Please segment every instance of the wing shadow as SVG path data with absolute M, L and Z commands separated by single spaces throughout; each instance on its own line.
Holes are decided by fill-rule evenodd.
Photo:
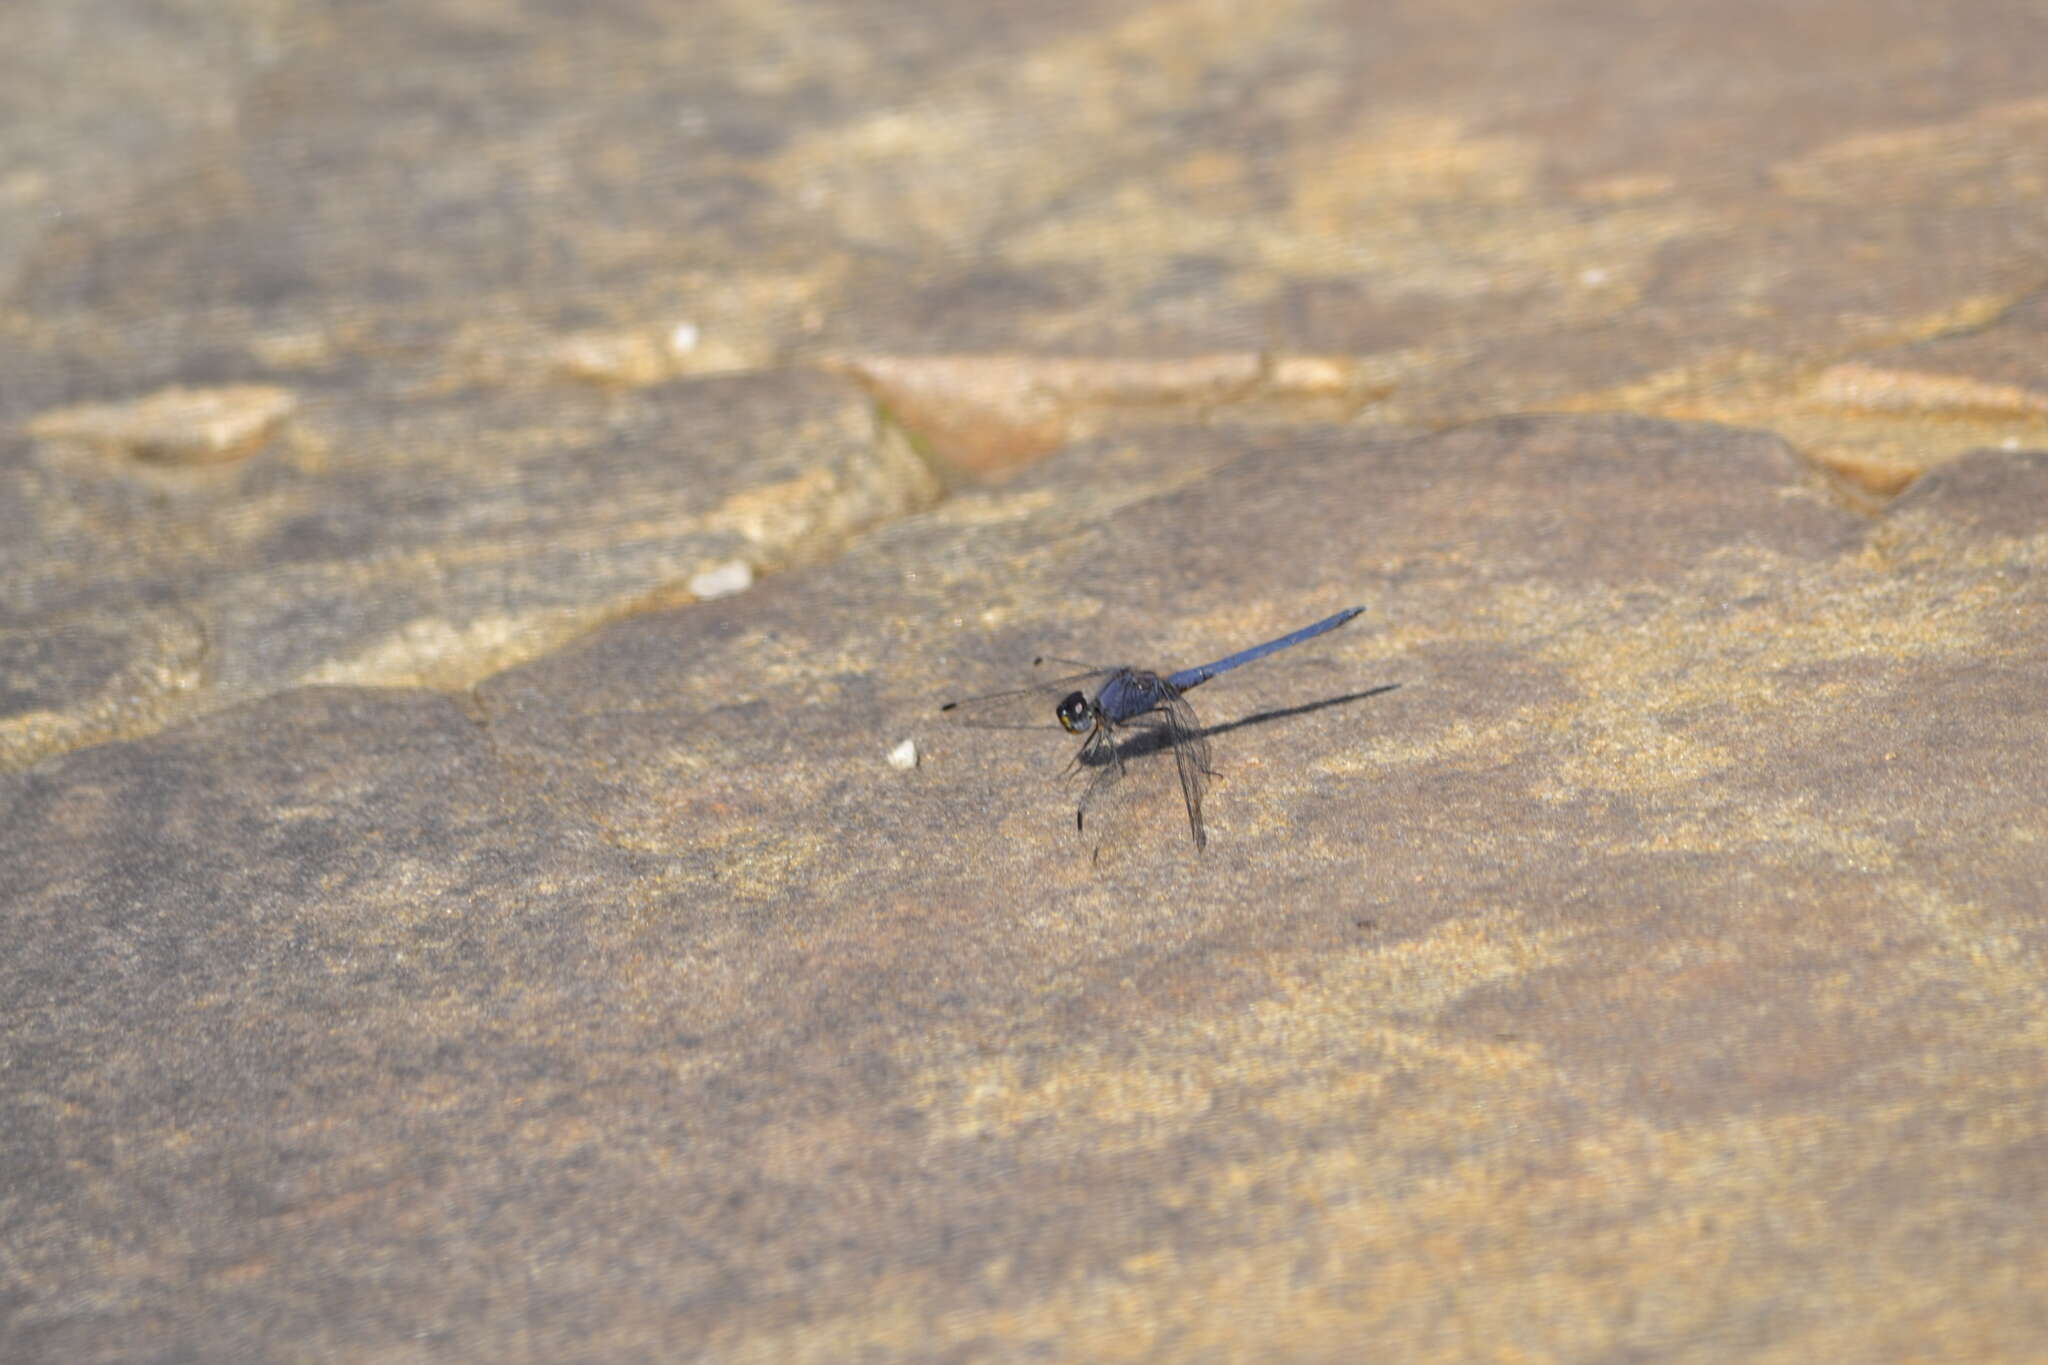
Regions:
M 1397 689 L 1403 685 L 1397 682 L 1384 684 L 1352 693 L 1287 707 L 1257 713 L 1231 721 L 1203 727 L 1198 733 L 1200 737 L 1207 738 L 1248 727 L 1296 717 L 1314 712 L 1371 698 Z M 1144 729 L 1120 741 L 1116 752 L 1125 762 L 1172 747 L 1172 738 L 1170 731 L 1163 727 Z M 1098 767 L 1113 760 L 1106 749 L 1076 759 L 1086 767 Z

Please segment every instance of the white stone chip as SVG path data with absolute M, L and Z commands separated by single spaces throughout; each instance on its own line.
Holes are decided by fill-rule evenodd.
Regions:
M 743 561 L 733 560 L 701 572 L 692 577 L 687 584 L 689 592 L 699 600 L 709 600 L 738 594 L 753 586 L 754 575 L 750 566 Z

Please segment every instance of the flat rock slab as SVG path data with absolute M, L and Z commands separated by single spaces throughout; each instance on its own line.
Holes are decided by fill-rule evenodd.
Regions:
M 38 444 L 14 446 L 14 499 L 0 501 L 0 654 L 11 679 L 0 695 L 0 768 L 308 684 L 464 686 L 623 614 L 699 597 L 722 570 L 750 576 L 832 554 L 856 531 L 931 503 L 940 483 L 903 441 L 877 431 L 872 402 L 852 381 L 801 374 L 676 380 L 623 393 L 579 389 L 538 395 L 499 388 L 456 395 L 333 395 L 307 405 L 269 450 L 201 477 L 165 472 L 134 452 L 165 403 L 151 399 L 118 416 L 99 409 L 61 409 L 37 422 Z
M 1874 10 L 1862 4 L 1657 9 L 1617 4 L 1262 4 L 1118 0 L 906 10 L 886 0 L 692 6 L 686 18 L 631 0 L 503 13 L 468 5 L 206 0 L 159 24 L 121 7 L 32 6 L 10 24 L 0 82 L 31 115 L 0 122 L 0 656 L 0 768 L 157 727 L 308 682 L 462 686 L 737 563 L 757 574 L 832 554 L 849 533 L 926 505 L 932 492 L 875 432 L 871 401 L 941 464 L 979 470 L 1027 460 L 1127 422 L 1253 419 L 1305 430 L 1338 419 L 1409 431 L 1527 410 L 1611 410 L 1766 427 L 1856 485 L 1886 496 L 1970 448 L 2048 446 L 2039 328 L 2048 155 L 2047 14 L 2024 0 Z M 862 378 L 869 392 L 806 381 L 813 368 Z
M 1936 6 L 1119 0 L 905 7 L 894 0 L 556 5 L 173 0 L 12 6 L 1 57 L 0 324 L 0 1360 L 2029 1359 L 2048 1355 L 2048 915 L 2048 578 L 2048 11 L 2034 0 Z M 951 727 L 940 701 L 1024 682 L 1037 655 L 1170 667 L 1208 660 L 1359 603 L 1363 618 L 1196 692 L 1217 767 L 1198 855 L 1165 756 L 1152 755 L 1077 829 L 1068 735 Z
M 102 745 L 2 779 L 8 1270 L 10 1357 L 267 1355 L 727 1359 L 1354 1358 L 1361 1342 L 1397 1356 L 2024 1357 L 2046 1342 L 2044 928 L 2048 517 L 2048 456 L 1973 455 L 1874 521 L 1834 504 L 1769 436 L 1624 418 L 1509 419 L 1422 439 L 1188 431 L 1066 453 L 1003 491 L 964 496 L 739 598 L 629 620 L 460 696 L 306 688 L 138 742 Z M 1356 599 L 1367 618 L 1197 692 L 1218 754 L 1208 853 L 1190 849 L 1169 779 L 1097 847 L 1072 827 L 1061 735 L 945 729 L 936 702 L 1040 648 L 1179 662 L 1226 651 Z M 884 761 L 902 737 L 925 755 L 911 772 Z

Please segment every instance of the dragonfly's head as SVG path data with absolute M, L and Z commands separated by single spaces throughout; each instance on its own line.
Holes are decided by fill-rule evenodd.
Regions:
M 1077 734 L 1087 733 L 1095 728 L 1097 721 L 1094 707 L 1081 692 L 1076 691 L 1065 697 L 1056 707 L 1056 716 L 1060 723 L 1067 731 Z

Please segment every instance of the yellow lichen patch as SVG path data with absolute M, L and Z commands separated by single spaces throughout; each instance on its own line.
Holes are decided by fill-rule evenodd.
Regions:
M 1906 569 L 1940 569 L 1976 578 L 1961 587 L 1944 607 L 1929 608 L 1944 618 L 1994 603 L 2010 594 L 2020 582 L 2019 573 L 2048 568 L 2048 529 L 2031 536 L 1986 536 L 1970 532 L 1919 508 L 1902 508 L 1892 512 L 1884 523 L 1873 529 L 1858 560 L 1862 568 L 1888 571 Z
M 1139 9 L 1117 25 L 1072 29 L 1042 47 L 951 67 L 953 73 L 914 101 L 796 139 L 761 172 L 852 240 L 887 241 L 895 251 L 920 241 L 971 250 L 1016 217 L 1057 200 L 1100 174 L 1104 156 L 1128 157 L 1150 146 L 1131 142 L 1150 116 L 1176 112 L 1235 54 L 1258 50 L 1264 34 L 1287 22 L 1299 7 L 1287 3 L 1250 7 L 1212 1 L 1205 3 L 1162 3 Z
M 1204 1059 L 1160 1055 L 1134 1065 L 1090 1049 L 1077 1056 L 1061 1056 L 1054 1066 L 1031 1075 L 1016 1058 L 1003 1058 L 927 1080 L 931 1088 L 943 1087 L 950 1102 L 942 1107 L 947 1116 L 936 1130 L 955 1140 L 991 1134 L 1013 1136 L 1033 1123 L 1049 1120 L 1088 1125 L 1091 1145 L 1100 1150 L 1153 1145 L 1188 1125 L 1213 1105 L 1220 1077 Z
M 1533 144 L 1517 138 L 1472 135 L 1461 123 L 1436 111 L 1395 112 L 1334 136 L 1305 137 L 1296 149 L 1291 210 L 1285 228 L 1260 235 L 1262 261 L 1283 273 L 1309 273 L 1338 264 L 1399 276 L 1402 288 L 1461 298 L 1552 286 L 1560 279 L 1600 281 L 1599 295 L 1567 295 L 1564 318 L 1579 313 L 1604 314 L 1626 303 L 1662 244 L 1698 227 L 1694 214 L 1674 203 L 1623 207 L 1589 216 L 1537 193 L 1539 157 Z M 1454 206 L 1460 230 L 1446 234 L 1441 220 L 1447 206 Z
M 1568 632 L 1538 643 L 1537 656 L 1562 666 L 1578 684 L 1581 700 L 1570 715 L 1572 743 L 1559 757 L 1552 777 L 1566 789 L 1646 790 L 1685 785 L 1734 761 L 1726 726 L 1670 728 L 1672 719 L 1699 707 L 1763 716 L 1788 702 L 1777 679 L 1785 669 L 1855 658 L 1903 659 L 1918 656 L 1968 654 L 1982 633 L 1965 618 L 1953 618 L 1921 594 L 1850 568 L 1805 575 L 1773 574 L 1771 590 L 1740 610 L 1713 608 L 1713 598 L 1677 595 L 1648 617 L 1629 625 Z M 1717 597 L 1742 596 L 1719 577 Z M 1827 704 L 1808 695 L 1800 704 Z
M 1966 376 L 1850 363 L 1832 366 L 1817 377 L 1804 395 L 1810 403 L 1854 412 L 1891 413 L 1905 412 L 1936 416 L 1975 417 L 1997 421 L 2048 423 L 2048 391 L 1982 381 Z
M 208 634 L 198 617 L 177 608 L 146 612 L 121 624 L 126 660 L 96 687 L 59 705 L 30 707 L 0 717 L 0 771 L 22 767 L 54 754 L 110 740 L 149 734 L 185 714 L 204 685 L 211 666 Z M 24 689 L 33 680 L 25 673 L 10 680 Z
M 1388 1113 L 1369 1138 L 1305 1148 L 1281 1143 L 1260 1163 L 1203 1167 L 1196 1186 L 1153 1190 L 1160 1203 L 1202 1209 L 1233 1232 L 1205 1244 L 1136 1242 L 1109 1268 L 1073 1272 L 1028 1294 L 997 1266 L 1011 1292 L 998 1308 L 956 1294 L 936 1273 L 898 1275 L 862 1294 L 861 1303 L 779 1331 L 739 1330 L 712 1344 L 721 1360 L 825 1363 L 874 1350 L 903 1354 L 948 1342 L 1057 1342 L 1064 1357 L 1106 1361 L 1154 1360 L 1166 1339 L 1179 1359 L 1347 1358 L 1363 1341 L 1410 1361 L 1585 1359 L 1622 1351 L 1634 1342 L 1711 1340 L 1733 1297 L 1781 1305 L 1786 1323 L 1754 1358 L 1781 1361 L 1922 1353 L 1935 1345 L 1947 1312 L 1971 1322 L 1973 1301 L 2003 1304 L 2048 1270 L 2042 1251 L 2008 1257 L 1966 1285 L 1925 1277 L 1914 1225 L 1880 1228 L 1845 1256 L 1831 1191 L 1886 1177 L 1907 1153 L 1834 1120 L 1797 1112 L 1673 1131 L 1619 1119 L 1562 1145 L 1518 1139 L 1529 1098 L 1448 1080 L 1431 1101 Z M 1984 1132 L 1951 1148 L 1945 1165 L 1997 1156 L 1998 1136 Z M 1450 1123 L 1469 1111 L 1486 1113 L 1494 1140 L 1475 1150 Z M 1762 1244 L 1805 1259 L 1814 1273 L 1792 1285 Z M 1981 1097 L 1959 1097 L 1959 1114 L 1982 1114 Z M 1856 1314 L 1814 1311 L 1847 1303 L 1868 1305 Z
M 1904 966 L 1914 980 L 1936 985 L 1976 1019 L 1984 1036 L 2000 1038 L 2002 1045 L 2048 1056 L 2048 954 L 2039 943 L 2029 910 L 1979 905 L 1958 897 L 1952 889 L 1892 868 L 1892 901 L 1905 905 L 1924 922 L 1938 951 L 1915 955 Z M 1972 1117 L 1981 1130 L 1997 1130 L 2016 1142 L 2031 1136 L 2026 1127 L 1989 1106 Z M 1933 1050 L 1924 1058 L 1900 1059 L 1916 1076 L 1933 1085 L 1953 1063 L 1940 1050 Z M 2014 839 L 2015 843 L 2040 836 L 2034 830 Z
M 781 481 L 746 488 L 734 493 L 703 519 L 705 529 L 734 533 L 761 547 L 786 548 L 814 534 L 826 509 L 838 500 L 843 488 L 835 470 L 818 466 Z
M 1408 763 L 1452 763 L 1468 759 L 1484 767 L 1493 767 L 1518 751 L 1550 738 L 1550 712 L 1532 707 L 1521 707 L 1496 722 L 1482 725 L 1455 719 L 1433 733 L 1406 737 L 1374 734 L 1340 754 L 1326 755 L 1315 762 L 1316 770 L 1344 776 L 1369 776 L 1385 771 L 1389 765 Z
M 1828 367 L 1774 415 L 1773 424 L 1780 434 L 1816 459 L 1861 484 L 1881 493 L 1895 492 L 1932 466 L 1974 448 L 2048 445 L 2048 391 L 1975 379 L 1970 376 L 1851 363 Z
M 304 685 L 417 686 L 449 690 L 464 689 L 495 672 L 543 654 L 594 625 L 600 614 L 591 611 L 553 610 L 513 615 L 489 613 L 461 622 L 435 617 L 416 618 L 345 658 L 332 659 L 307 671 L 297 681 Z
M 1740 348 L 1706 354 L 1615 388 L 1581 394 L 1546 405 L 1557 412 L 1632 411 L 1682 421 L 1711 421 L 1772 430 L 1810 459 L 1864 489 L 1888 497 L 1928 470 L 1972 449 L 2037 447 L 2048 443 L 2048 391 L 1932 370 L 1846 361 L 1812 370 L 1798 358 Z M 1874 319 L 1854 327 L 1843 339 L 1868 348 L 1906 345 L 1984 327 L 2013 305 L 2011 295 L 1982 293 L 1912 319 Z
M 615 387 L 638 387 L 659 383 L 681 375 L 705 375 L 757 368 L 768 362 L 768 355 L 748 352 L 718 333 L 707 337 L 695 323 L 676 323 L 664 329 L 582 330 L 540 345 L 535 360 L 538 366 L 568 377 Z
M 1675 851 L 1724 851 L 1732 845 L 1795 846 L 1829 850 L 1847 866 L 1879 871 L 1891 865 L 1891 845 L 1870 831 L 1844 826 L 1795 797 L 1769 807 L 1703 810 L 1683 797 L 1702 780 L 1766 760 L 1768 736 L 1795 722 L 1819 724 L 1868 704 L 1865 694 L 1895 667 L 1926 659 L 1985 660 L 1992 645 L 1988 629 L 2027 580 L 2015 567 L 2048 563 L 2048 534 L 2030 539 L 1963 537 L 1935 518 L 1915 516 L 1879 528 L 1859 559 L 1801 569 L 1759 555 L 1751 568 L 1724 554 L 1623 625 L 1600 600 L 1535 583 L 1503 590 L 1482 608 L 1460 617 L 1454 632 L 1402 641 L 1410 654 L 1459 640 L 1509 650 L 1555 669 L 1556 699 L 1499 712 L 1483 722 L 1453 716 L 1422 739 L 1369 738 L 1315 760 L 1318 771 L 1367 778 L 1399 765 L 1471 762 L 1491 768 L 1512 761 L 1536 799 L 1572 803 L 1593 792 L 1657 796 L 1646 824 L 1628 834 L 1628 847 Z M 1930 592 L 1922 578 L 1929 573 L 1954 573 L 1960 580 L 1951 592 Z M 1880 671 L 1839 670 L 1852 661 L 1871 661 Z M 1814 684 L 1815 670 L 1836 672 L 1836 681 Z
M 2048 99 L 2039 97 L 1988 106 L 1958 120 L 1852 134 L 1771 168 L 1772 181 L 1785 193 L 1800 198 L 1847 201 L 1863 207 L 1895 201 L 1909 193 L 1915 202 L 1972 202 L 1967 186 L 1986 179 L 1997 182 L 2005 196 L 2028 198 L 2048 194 Z
M 1589 203 L 1612 204 L 1658 198 L 1673 193 L 1677 188 L 1676 177 L 1666 174 L 1651 173 L 1611 176 L 1580 183 L 1574 187 L 1575 196 Z
M 1807 458 L 1869 493 L 1885 498 L 1902 491 L 1929 470 L 1975 449 L 2033 445 L 2009 423 L 1968 420 L 1931 421 L 1905 416 L 1862 417 L 1792 410 L 1756 415 Z M 2048 440 L 2048 428 L 2036 440 Z
M 885 517 L 916 510 L 937 500 L 941 488 L 937 477 L 898 430 L 884 428 L 851 459 L 834 465 L 813 467 L 789 478 L 737 490 L 703 517 L 698 526 L 706 532 L 741 536 L 756 549 L 748 558 L 751 565 L 779 567 L 838 546 L 848 536 Z
M 1357 123 L 1328 123 L 1346 104 L 1333 96 L 1306 98 L 1284 141 L 1288 201 L 1281 214 L 1248 212 L 1249 188 L 1240 183 L 1229 160 L 1207 157 L 1158 179 L 1120 181 L 1104 195 L 1072 201 L 1055 217 L 1030 221 L 1003 239 L 1003 256 L 1020 264 L 1084 263 L 1113 290 L 1129 292 L 1147 288 L 1164 261 L 1178 255 L 1209 255 L 1258 267 L 1268 278 L 1311 278 L 1338 272 L 1386 280 L 1389 289 L 1467 299 L 1556 286 L 1559 281 L 1598 279 L 1601 289 L 1570 292 L 1561 301 L 1569 316 L 1602 316 L 1627 303 L 1663 243 L 1697 227 L 1696 215 L 1675 201 L 1648 199 L 1597 213 L 1552 199 L 1539 189 L 1541 157 L 1527 139 L 1472 132 L 1463 121 L 1434 109 L 1384 109 Z
M 517 316 L 483 315 L 466 320 L 440 355 L 440 370 L 423 378 L 423 392 L 450 392 L 481 384 L 512 387 L 571 379 L 617 389 L 639 388 L 672 380 L 766 369 L 776 365 L 792 338 L 814 333 L 822 324 L 826 301 L 842 282 L 847 261 L 836 253 L 821 253 L 794 267 L 764 261 L 745 271 L 688 270 L 661 281 L 663 291 L 687 300 L 683 310 L 669 317 L 638 317 L 615 325 L 561 332 Z
M 1068 1045 L 929 1070 L 913 1087 L 939 1141 L 991 1138 L 1062 1144 L 1081 1132 L 1092 1152 L 1150 1148 L 1172 1141 L 1223 1103 L 1235 1111 L 1257 1109 L 1288 1123 L 1340 1118 L 1378 1095 L 1388 1075 L 1426 1068 L 1497 1077 L 1519 1073 L 1535 1059 L 1526 1045 L 1444 1040 L 1391 1019 L 1435 1014 L 1490 981 L 1512 979 L 1557 960 L 1556 945 L 1530 933 L 1513 916 L 1485 922 L 1455 921 L 1424 937 L 1343 953 L 1311 974 L 1276 974 L 1271 996 L 1240 1012 L 1214 1017 L 1177 1017 L 1161 1025 L 1139 1024 L 1119 1048 Z
M 1307 232 L 1329 235 L 1347 234 L 1383 215 L 1401 214 L 1428 203 L 1522 203 L 1530 200 L 1538 162 L 1535 143 L 1507 136 L 1473 137 L 1457 118 L 1432 109 L 1389 112 L 1344 135 L 1314 141 L 1312 155 L 1302 155 L 1293 207 L 1296 224 Z

